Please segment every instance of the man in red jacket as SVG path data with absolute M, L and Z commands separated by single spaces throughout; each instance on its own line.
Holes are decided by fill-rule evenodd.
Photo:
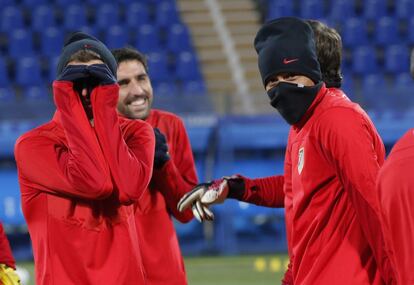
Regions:
M 276 208 L 280 208 L 284 207 L 284 193 L 283 189 L 284 179 L 284 175 L 278 175 L 261 178 L 255 178 L 253 179 L 239 175 L 235 175 L 219 179 L 213 183 L 219 187 L 214 188 L 209 188 L 213 195 L 208 204 L 214 204 L 223 202 L 227 198 L 231 198 L 258 205 Z M 342 84 L 341 64 L 342 58 L 342 41 L 340 36 L 336 30 L 316 20 L 307 20 L 306 22 L 310 25 L 314 33 L 317 56 L 321 68 L 322 80 L 327 88 L 340 88 Z M 205 218 L 211 219 L 214 217 L 208 215 L 198 202 L 198 207 L 194 204 L 193 211 L 195 216 L 202 222 Z M 187 200 L 183 199 L 180 206 L 189 205 L 194 201 L 199 201 L 198 196 L 201 192 L 204 196 L 204 190 L 200 189 L 201 191 L 192 196 L 186 195 Z
M 14 258 L 6 235 L 4 231 L 2 223 L 0 223 L 0 284 L 9 285 L 16 285 L 20 284 L 20 279 L 16 272 L 16 266 Z
M 120 88 L 120 94 L 118 102 L 118 112 L 127 118 L 143 120 L 151 125 L 154 129 L 156 140 L 153 175 L 149 189 L 135 205 L 135 216 L 145 271 L 150 285 L 178 285 L 187 284 L 184 265 L 180 250 L 171 215 L 183 223 L 190 221 L 193 217 L 191 210 L 178 212 L 176 206 L 180 198 L 197 184 L 197 179 L 194 160 L 188 136 L 183 123 L 179 117 L 171 113 L 151 108 L 153 100 L 153 92 L 151 82 L 148 73 L 148 66 L 144 55 L 132 48 L 123 48 L 112 51 L 118 63 L 117 77 Z
M 53 83 L 53 95 L 57 110 L 52 121 L 30 131 L 19 138 L 15 147 L 15 155 L 22 198 L 22 207 L 32 241 L 35 262 L 36 284 L 146 284 L 135 223 L 133 205 L 147 189 L 152 173 L 155 140 L 152 128 L 144 122 L 128 120 L 118 117 L 116 110 L 119 87 L 116 83 L 116 61 L 108 49 L 98 39 L 80 32 L 70 35 L 66 41 L 58 63 L 57 78 Z
M 285 173 L 284 182 L 282 176 L 251 180 L 240 178 L 219 180 L 210 185 L 201 186 L 192 193 L 185 196 L 179 206 L 184 209 L 194 200 L 191 196 L 204 202 L 224 200 L 227 195 L 261 205 L 270 206 L 281 206 L 281 199 L 284 195 L 289 251 L 291 262 L 290 277 L 285 284 L 382 284 L 380 272 L 384 274 L 387 284 L 392 284 L 394 275 L 387 256 L 383 249 L 384 241 L 379 220 L 379 207 L 375 190 L 375 177 L 384 159 L 384 147 L 373 125 L 366 114 L 357 105 L 352 103 L 339 89 L 327 89 L 321 82 L 321 75 L 315 55 L 315 46 L 310 26 L 297 18 L 281 18 L 264 25 L 257 35 L 254 45 L 259 55 L 259 66 L 264 84 L 273 105 L 291 126 L 285 161 Z M 284 186 L 285 194 L 281 194 L 280 189 Z M 228 192 L 228 188 L 241 190 Z M 374 257 L 381 262 L 377 266 Z
M 412 269 L 414 265 L 412 254 L 414 251 L 414 212 L 413 208 L 414 202 L 414 180 L 412 176 L 412 171 L 414 164 L 414 129 L 409 129 L 394 146 L 390 153 L 379 174 L 377 182 L 377 186 L 380 197 L 380 201 L 382 213 L 383 229 L 385 237 L 386 247 L 397 274 L 397 284 L 414 284 L 414 274 Z M 412 51 L 411 58 L 411 74 L 414 78 L 414 54 Z

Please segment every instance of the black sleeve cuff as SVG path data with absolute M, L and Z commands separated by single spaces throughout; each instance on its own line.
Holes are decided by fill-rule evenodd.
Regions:
M 245 193 L 245 183 L 243 179 L 241 178 L 232 178 L 234 179 L 229 179 L 228 182 L 229 192 L 227 198 L 232 199 L 236 199 L 242 201 Z

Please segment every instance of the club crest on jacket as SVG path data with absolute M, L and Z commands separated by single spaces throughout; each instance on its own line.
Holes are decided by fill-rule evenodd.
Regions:
M 297 166 L 298 170 L 298 173 L 301 174 L 304 164 L 304 147 L 302 147 L 299 149 L 298 156 L 298 162 Z

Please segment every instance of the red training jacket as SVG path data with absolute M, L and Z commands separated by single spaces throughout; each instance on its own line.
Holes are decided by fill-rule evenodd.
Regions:
M 100 86 L 94 89 L 91 95 L 91 100 L 94 117 L 94 128 L 89 122 L 78 96 L 73 90 L 71 82 L 55 81 L 53 85 L 53 93 L 57 111 L 52 121 L 25 134 L 18 139 L 15 148 L 15 155 L 22 198 L 22 207 L 32 241 L 35 262 L 36 284 L 43 285 L 94 284 L 146 284 L 135 225 L 133 203 L 139 199 L 147 189 L 152 173 L 155 140 L 152 128 L 144 122 L 127 120 L 117 116 L 116 109 L 119 86 L 115 85 Z
M 10 267 L 14 269 L 16 269 L 15 265 L 15 261 L 13 257 L 9 242 L 5 233 L 3 227 L 2 223 L 0 223 L 0 264 L 5 264 Z
M 397 280 L 397 284 L 402 285 L 414 284 L 414 274 L 413 270 L 414 266 L 413 258 L 414 248 L 414 179 L 412 173 L 414 166 L 414 129 L 411 129 L 395 144 L 378 176 L 377 186 L 379 191 L 382 214 L 383 226 L 388 253 L 396 270 Z
M 137 203 L 135 216 L 145 271 L 150 285 L 182 285 L 187 283 L 184 265 L 172 219 L 170 214 L 183 223 L 190 221 L 194 217 L 190 208 L 182 213 L 178 212 L 177 207 L 178 202 L 182 196 L 196 185 L 198 180 L 196 173 L 194 160 L 189 139 L 182 120 L 174 114 L 159 110 L 152 110 L 146 121 L 152 126 L 158 128 L 166 137 L 171 159 L 159 170 L 155 168 L 149 189 Z
M 351 102 L 341 90 L 323 86 L 302 120 L 291 128 L 285 160 L 285 202 L 288 243 L 291 262 L 287 276 L 286 284 L 330 284 L 382 284 L 381 273 L 390 285 L 396 277 L 384 248 L 384 237 L 381 230 L 378 196 L 375 189 L 375 180 L 380 167 L 383 163 L 385 154 L 383 144 L 372 123 L 364 112 L 358 105 Z M 260 205 L 275 207 L 281 206 L 283 175 L 247 181 L 246 190 L 242 200 Z M 383 262 L 377 265 L 373 256 Z
M 261 206 L 269 207 L 274 208 L 284 208 L 284 175 L 278 175 L 260 178 L 255 178 L 253 179 L 238 175 L 239 178 L 243 179 L 244 185 L 244 191 L 241 193 L 231 193 L 232 198 L 242 201 Z
M 353 103 L 338 89 L 328 89 L 323 86 L 302 120 L 290 130 L 285 160 L 285 202 L 288 243 L 294 284 L 351 284 L 383 284 L 380 274 L 381 270 L 388 284 L 394 277 L 386 254 L 383 249 L 384 243 L 379 217 L 380 210 L 378 198 L 375 188 L 375 182 L 380 166 L 384 163 L 385 152 L 383 144 L 374 126 L 366 114 L 358 105 Z M 374 255 L 383 263 L 376 264 Z

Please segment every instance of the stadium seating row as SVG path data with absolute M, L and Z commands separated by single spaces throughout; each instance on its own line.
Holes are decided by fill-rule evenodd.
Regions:
M 175 23 L 166 29 L 162 29 L 156 26 L 147 24 L 138 26 L 132 29 L 124 26 L 116 25 L 109 26 L 104 32 L 99 32 L 90 27 L 80 26 L 79 29 L 93 35 L 97 36 L 110 48 L 117 48 L 129 45 L 134 46 L 144 53 L 153 52 L 167 51 L 171 53 L 178 53 L 184 51 L 188 51 L 192 52 L 193 48 L 190 35 L 186 26 L 180 23 Z M 31 56 L 39 54 L 43 56 L 57 56 L 60 52 L 63 45 L 65 36 L 68 33 L 57 27 L 51 26 L 45 28 L 40 32 L 33 32 L 29 29 L 19 28 L 13 29 L 11 33 L 4 37 L 4 42 L 3 46 L 4 54 L 13 58 L 17 58 L 27 56 Z M 71 29 L 72 31 L 77 29 Z
M 21 87 L 44 85 L 51 83 L 56 77 L 56 68 L 58 57 L 54 57 L 49 60 L 35 56 L 25 56 L 14 60 L 15 66 L 11 63 L 7 69 L 7 61 L 0 57 L 0 87 L 6 87 L 13 86 L 14 83 Z M 198 61 L 193 52 L 183 51 L 175 56 L 170 54 L 153 52 L 148 55 L 148 66 L 152 81 L 156 85 L 161 82 L 170 82 L 179 81 L 183 82 L 192 81 L 202 81 L 202 77 Z
M 283 16 L 299 16 L 303 18 L 326 19 L 339 22 L 343 22 L 352 17 L 361 17 L 367 20 L 374 20 L 386 16 L 391 16 L 400 19 L 407 19 L 413 16 L 414 8 L 414 3 L 409 0 L 397 0 L 393 1 L 381 0 L 350 1 L 346 0 L 333 0 L 329 1 L 309 0 L 294 1 L 288 0 L 268 0 L 267 7 L 268 12 L 267 19 L 277 18 Z
M 32 5 L 24 6 L 5 4 L 0 12 L 0 32 L 9 33 L 14 29 L 19 28 L 23 28 L 30 29 L 34 31 L 41 31 L 47 27 L 56 26 L 60 27 L 64 30 L 71 30 L 78 29 L 84 26 L 91 26 L 97 29 L 105 29 L 110 26 L 119 25 L 127 27 L 136 27 L 140 25 L 147 24 L 155 25 L 159 27 L 167 27 L 173 24 L 180 22 L 179 14 L 175 5 L 174 1 L 164 0 L 153 5 L 148 3 L 132 1 L 125 5 L 110 1 L 99 3 L 89 3 L 97 6 L 88 6 L 82 1 L 71 1 L 65 5 L 55 6 L 45 1 L 36 1 Z

